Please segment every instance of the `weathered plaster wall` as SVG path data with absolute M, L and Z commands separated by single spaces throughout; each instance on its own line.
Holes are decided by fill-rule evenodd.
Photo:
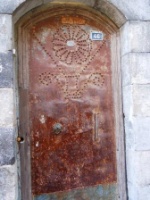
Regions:
M 127 21 L 121 29 L 121 60 L 123 83 L 122 82 L 123 96 L 123 109 L 125 120 L 126 151 L 127 161 L 127 176 L 128 196 L 129 200 L 146 200 L 150 199 L 150 124 L 150 72 L 149 68 L 150 58 L 150 41 L 149 37 L 150 33 L 150 0 L 129 0 L 131 1 L 123 0 L 98 0 L 100 1 L 89 0 L 90 4 L 97 5 L 94 3 L 106 2 L 114 5 L 126 16 Z M 14 78 L 15 67 L 13 61 L 12 49 L 13 49 L 12 13 L 19 5 L 26 0 L 0 0 L 0 79 L 0 156 L 0 200 L 18 200 L 17 179 L 16 152 L 16 144 L 15 140 L 16 134 L 15 95 L 14 82 L 15 82 Z M 48 2 L 48 0 L 36 0 L 38 6 L 44 2 Z M 83 0 L 82 0 L 82 2 L 88 2 Z

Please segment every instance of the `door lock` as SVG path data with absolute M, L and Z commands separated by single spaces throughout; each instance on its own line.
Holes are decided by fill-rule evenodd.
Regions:
M 62 124 L 58 123 L 55 123 L 53 126 L 53 133 L 57 135 L 61 133 L 62 129 Z

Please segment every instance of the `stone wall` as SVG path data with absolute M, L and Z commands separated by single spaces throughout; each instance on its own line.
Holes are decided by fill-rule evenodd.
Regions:
M 14 84 L 14 67 L 13 63 L 12 44 L 13 37 L 12 20 L 12 12 L 21 2 L 17 1 L 7 0 L 6 1 L 0 0 L 0 200 L 17 200 L 17 194 L 18 196 L 17 187 L 17 181 L 16 158 L 15 142 L 16 132 L 15 111 Z
M 150 60 L 150 1 L 148 0 L 129 0 L 131 1 L 123 0 L 98 0 L 101 1 L 105 1 L 116 6 L 126 17 L 127 21 L 121 28 L 120 32 L 121 34 L 121 56 L 122 78 L 123 103 L 124 121 L 125 132 L 127 176 L 128 198 L 130 200 L 146 200 L 150 199 L 150 120 L 150 72 L 149 68 Z M 0 0 L 0 79 L 0 156 L 0 200 L 19 200 L 18 195 L 17 161 L 16 159 L 17 155 L 15 138 L 17 133 L 16 112 L 16 95 L 14 83 L 15 83 L 15 72 L 14 57 L 12 49 L 13 49 L 13 28 L 12 19 L 13 11 L 26 0 Z M 41 5 L 43 1 L 39 1 Z
M 122 73 L 123 81 L 122 85 L 123 93 L 123 108 L 125 119 L 125 126 L 126 146 L 127 170 L 128 192 L 129 200 L 146 200 L 150 199 L 150 134 L 150 72 L 149 68 L 150 62 L 150 42 L 149 38 L 150 32 L 150 21 L 140 20 L 141 15 L 138 20 L 134 20 L 129 21 L 123 26 L 121 30 L 122 36 Z

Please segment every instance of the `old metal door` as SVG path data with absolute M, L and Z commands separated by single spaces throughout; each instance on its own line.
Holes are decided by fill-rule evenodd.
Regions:
M 79 15 L 72 14 L 68 15 L 60 15 L 49 18 L 36 23 L 31 27 L 28 41 L 30 46 L 29 59 L 29 111 L 32 159 L 31 158 L 32 174 L 32 192 L 34 200 L 65 200 L 83 200 L 116 199 L 116 180 L 117 182 L 115 143 L 114 126 L 114 117 L 111 76 L 111 67 L 110 38 L 106 24 L 106 29 L 102 26 L 94 24 L 93 20 L 87 18 Z

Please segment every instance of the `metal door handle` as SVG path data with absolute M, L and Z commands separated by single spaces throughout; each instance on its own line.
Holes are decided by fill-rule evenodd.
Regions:
M 94 121 L 93 126 L 94 124 L 93 131 L 94 131 L 93 140 L 96 141 L 98 137 L 98 120 L 97 113 L 94 113 L 93 116 L 93 123 Z

